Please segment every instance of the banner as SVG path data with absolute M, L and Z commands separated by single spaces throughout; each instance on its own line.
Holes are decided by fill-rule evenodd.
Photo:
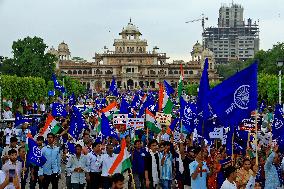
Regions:
M 132 129 L 134 128 L 136 130 L 143 130 L 144 128 L 144 118 L 128 118 L 127 123 L 126 129 Z
M 124 124 L 126 125 L 127 124 L 128 114 L 113 114 L 113 125 Z
M 158 123 L 160 123 L 162 125 L 170 126 L 171 122 L 171 119 L 172 115 L 170 114 L 166 114 L 158 112 L 156 112 L 156 116 L 155 117 Z

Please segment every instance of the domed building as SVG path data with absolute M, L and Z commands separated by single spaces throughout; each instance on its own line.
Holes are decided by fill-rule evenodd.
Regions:
M 182 65 L 184 73 L 184 84 L 191 83 L 199 83 L 202 72 L 204 57 L 210 57 L 210 65 L 214 65 L 214 56 L 209 56 L 211 55 L 209 51 L 203 52 L 202 46 L 198 42 L 195 44 L 191 53 L 193 60 L 188 62 L 180 61 L 167 62 L 169 58 L 166 53 L 159 52 L 159 48 L 155 45 L 151 50 L 147 50 L 148 46 L 147 40 L 141 38 L 142 34 L 139 30 L 137 26 L 134 25 L 131 20 L 128 23 L 119 34 L 120 38 L 118 39 L 114 39 L 114 50 L 111 50 L 105 47 L 105 51 L 101 53 L 95 53 L 94 62 L 88 62 L 86 61 L 80 62 L 70 59 L 70 52 L 67 44 L 63 43 L 59 44 L 58 49 L 58 55 L 60 58 L 59 65 L 59 69 L 67 73 L 70 77 L 77 78 L 82 83 L 86 85 L 86 88 L 98 91 L 108 89 L 114 76 L 116 79 L 117 85 L 120 90 L 133 89 L 138 89 L 142 88 L 147 89 L 158 89 L 158 83 L 167 80 L 173 87 L 177 87 L 181 73 L 180 69 L 180 65 Z M 208 71 L 210 80 L 213 81 L 219 80 L 219 77 L 216 73 L 214 66 L 210 66 Z

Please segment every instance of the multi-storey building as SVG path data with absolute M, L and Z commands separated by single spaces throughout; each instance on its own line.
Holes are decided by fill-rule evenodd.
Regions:
M 253 58 L 255 54 L 259 49 L 259 28 L 257 22 L 252 23 L 252 19 L 248 19 L 247 22 L 244 21 L 243 16 L 244 9 L 241 5 L 232 4 L 230 7 L 223 5 L 219 10 L 218 27 L 209 27 L 204 30 L 203 35 L 204 46 L 214 52 L 216 64 L 225 63 L 232 60 L 242 60 L 244 61 L 250 58 Z
M 147 40 L 141 38 L 141 34 L 137 27 L 130 21 L 128 24 L 119 34 L 122 38 L 114 40 L 114 50 L 112 51 L 107 49 L 102 53 L 95 53 L 94 62 L 88 62 L 83 59 L 77 58 L 70 58 L 71 53 L 67 44 L 63 42 L 58 46 L 58 50 L 51 48 L 48 52 L 56 55 L 59 59 L 57 66 L 58 70 L 66 72 L 70 76 L 79 80 L 86 85 L 87 89 L 92 89 L 97 91 L 107 89 L 110 85 L 113 76 L 116 78 L 117 84 L 120 89 L 158 88 L 158 83 L 167 80 L 173 87 L 177 87 L 181 72 L 180 71 L 180 65 L 182 64 L 184 72 L 184 80 L 185 84 L 190 83 L 199 83 L 202 72 L 203 63 L 205 58 L 209 57 L 209 79 L 216 82 L 219 78 L 214 67 L 215 62 L 213 53 L 207 49 L 203 51 L 202 47 L 198 42 L 194 45 L 192 53 L 194 59 L 189 62 L 179 61 L 167 62 L 169 58 L 165 53 L 159 53 L 157 47 L 154 47 L 151 51 L 147 50 L 148 45 Z

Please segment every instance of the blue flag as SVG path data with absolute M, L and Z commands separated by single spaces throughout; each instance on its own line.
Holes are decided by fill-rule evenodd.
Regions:
M 112 95 L 117 97 L 118 96 L 118 92 L 116 82 L 114 77 L 113 76 L 112 81 L 109 89 L 109 93 L 112 94 Z
M 266 102 L 262 101 L 259 108 L 259 113 L 262 113 L 266 107 L 265 103 Z
M 180 117 L 182 124 L 184 127 L 189 133 L 193 132 L 194 128 L 199 124 L 199 121 L 197 115 L 197 108 L 196 104 L 190 102 L 186 102 L 181 96 L 180 101 Z
M 71 106 L 75 105 L 76 103 L 76 98 L 74 93 L 73 92 L 71 96 L 69 96 L 69 100 L 68 105 Z
M 281 105 L 277 104 L 275 108 L 274 115 L 274 119 L 272 125 L 272 130 L 273 138 L 280 140 L 278 139 L 281 139 L 281 141 L 284 137 L 284 119 L 283 117 L 284 113 Z
M 169 127 L 171 131 L 174 131 L 176 127 L 179 127 L 179 118 L 177 117 L 173 119 Z
M 108 118 L 105 116 L 106 115 L 102 113 L 101 118 L 101 132 L 104 137 L 115 137 L 113 138 L 119 139 L 119 138 L 114 128 L 110 126 Z
M 78 139 L 80 134 L 81 134 L 82 130 L 87 127 L 85 120 L 82 114 L 79 109 L 75 106 L 73 106 L 71 111 L 70 122 L 70 126 L 68 132 L 73 138 Z
M 59 84 L 58 80 L 57 79 L 55 74 L 52 74 L 52 79 L 54 83 L 54 89 L 55 89 L 63 93 L 65 93 L 65 88 Z
M 257 64 L 256 62 L 244 70 L 237 73 L 212 89 L 209 96 L 208 95 L 209 102 L 212 108 L 214 113 L 216 113 L 221 122 L 226 126 L 235 126 L 239 124 L 242 120 L 251 116 L 251 112 L 257 109 Z
M 135 94 L 135 95 L 131 103 L 130 107 L 135 109 L 139 109 L 137 108 L 140 107 L 141 102 L 139 94 Z
M 76 153 L 75 144 L 68 141 L 67 144 L 67 148 L 69 153 L 71 154 L 75 154 Z
M 35 112 L 36 111 L 38 110 L 38 105 L 35 101 L 33 104 L 33 108 Z
M 27 155 L 27 161 L 36 165 L 40 167 L 41 167 L 45 164 L 47 160 L 43 155 L 40 148 L 38 147 L 37 142 L 32 139 L 33 138 L 28 138 L 28 150 L 29 148 Z
M 60 117 L 61 116 L 65 117 L 67 116 L 67 112 L 65 107 L 66 106 L 60 103 L 53 103 L 52 108 L 52 116 L 56 117 Z
M 207 96 L 209 95 L 210 90 L 208 74 L 208 58 L 206 58 L 205 61 L 203 70 L 200 82 L 198 94 L 198 113 L 201 114 L 201 119 L 203 120 L 207 120 L 209 117 L 209 113 L 208 100 Z
M 23 125 L 21 124 L 28 123 L 33 122 L 31 121 L 33 120 L 22 116 L 18 111 L 15 116 L 15 128 L 19 128 Z
M 126 98 L 122 97 L 120 107 L 120 114 L 127 114 L 131 111 L 129 109 L 129 105 L 128 102 L 124 99 Z
M 171 85 L 165 80 L 164 79 L 164 83 L 165 89 L 168 95 L 170 96 L 170 95 L 175 93 L 175 91 Z
M 48 96 L 55 96 L 55 91 L 53 90 L 49 91 L 48 92 Z

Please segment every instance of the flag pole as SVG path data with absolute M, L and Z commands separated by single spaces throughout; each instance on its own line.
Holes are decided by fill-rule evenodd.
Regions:
M 256 156 L 256 165 L 258 165 L 258 145 L 257 147 L 258 135 L 257 137 L 258 133 L 258 124 L 257 126 L 258 113 L 256 109 L 255 114 L 255 135 L 256 133 L 255 140 L 256 154 L 255 158 Z
M 24 180 L 25 175 L 26 163 L 26 157 L 27 151 L 25 154 L 24 163 L 23 161 L 24 165 L 22 173 L 22 177 Z
M 232 141 L 232 156 L 231 157 L 232 165 L 234 165 L 234 132 L 233 130 Z
M 135 189 L 136 189 L 135 184 L 135 182 L 134 177 L 132 172 L 132 168 L 130 168 L 130 174 L 132 179 L 133 187 Z

